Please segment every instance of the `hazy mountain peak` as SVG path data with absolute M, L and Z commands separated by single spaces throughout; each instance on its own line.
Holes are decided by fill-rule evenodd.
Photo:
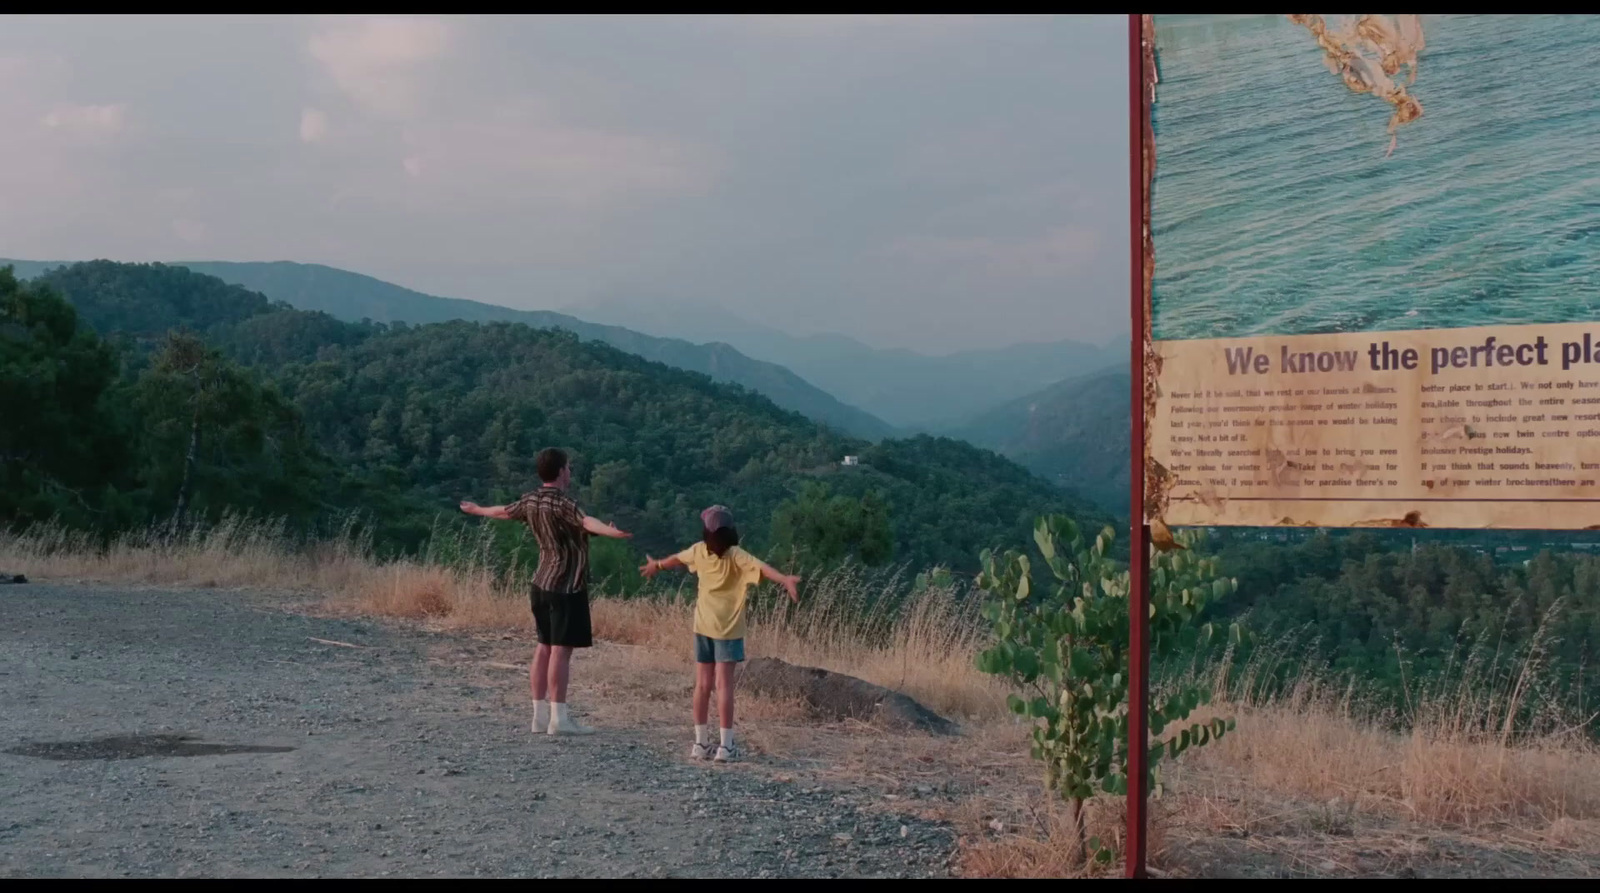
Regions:
M 598 340 L 645 358 L 744 386 L 782 406 L 850 434 L 875 440 L 893 433 L 895 428 L 868 413 L 841 401 L 778 364 L 752 359 L 727 339 L 701 337 L 691 341 L 651 336 L 633 328 L 599 325 L 558 312 L 521 310 L 473 301 L 433 296 L 355 272 L 327 266 L 286 261 L 256 262 L 186 261 L 169 263 L 220 279 L 304 310 L 320 311 L 342 320 L 422 324 L 455 320 L 521 322 L 537 328 L 563 328 L 587 340 Z M 15 266 L 18 277 L 31 278 L 65 262 L 0 261 Z
M 792 334 L 747 319 L 709 299 L 613 297 L 568 308 L 570 312 L 592 321 L 624 326 L 662 337 L 723 341 L 749 355 L 782 365 L 836 396 L 900 427 L 926 430 L 942 426 L 1115 361 L 1125 349 L 1121 340 L 1102 345 L 1066 341 L 1026 343 L 933 356 L 903 348 L 876 348 L 841 333 Z

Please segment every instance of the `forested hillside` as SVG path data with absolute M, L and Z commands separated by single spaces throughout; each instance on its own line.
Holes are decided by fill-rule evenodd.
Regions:
M 154 266 L 202 273 L 211 284 L 202 288 L 232 287 L 259 300 L 264 294 L 276 306 L 324 313 L 340 322 L 414 325 L 459 320 L 478 322 L 521 322 L 537 328 L 564 328 L 587 340 L 599 340 L 643 357 L 748 388 L 771 398 L 774 402 L 856 436 L 875 439 L 895 433 L 891 426 L 867 412 L 842 402 L 781 365 L 754 359 L 725 344 L 655 337 L 619 326 L 599 325 L 555 312 L 519 310 L 480 302 L 427 295 L 363 275 L 320 265 L 285 262 L 259 263 L 187 262 Z M 73 270 L 69 277 L 83 279 L 81 268 L 110 269 L 121 265 L 105 260 L 81 263 L 0 260 L 0 265 L 12 264 L 19 279 L 30 279 L 50 274 L 59 278 L 62 268 Z M 147 319 L 133 324 L 148 327 L 155 323 Z
M 30 500 L 7 511 L 10 519 L 39 520 L 71 501 L 82 501 L 77 523 L 121 524 L 166 516 L 187 498 L 194 512 L 268 511 L 308 520 L 346 509 L 369 513 L 383 543 L 415 549 L 441 516 L 452 521 L 460 498 L 500 502 L 534 485 L 532 458 L 541 446 L 560 445 L 573 453 L 579 496 L 590 510 L 636 531 L 639 546 L 662 550 L 694 536 L 697 509 L 715 501 L 733 506 L 752 545 L 809 551 L 813 543 L 774 541 L 774 513 L 814 512 L 848 528 L 865 518 L 884 528 L 891 550 L 853 549 L 858 558 L 971 568 L 979 550 L 1027 536 L 1032 517 L 1043 511 L 1097 514 L 1007 460 L 960 442 L 926 437 L 874 444 L 842 435 L 751 392 L 562 332 L 507 323 L 353 324 L 275 304 L 256 294 L 180 268 L 95 262 L 52 271 L 31 287 L 8 280 L 10 300 L 57 309 L 59 336 L 33 350 L 77 350 L 99 361 L 96 398 L 79 400 L 82 431 L 122 431 L 123 450 L 94 475 L 73 470 L 75 487 L 57 487 L 56 469 L 33 468 Z M 71 329 L 56 289 L 82 310 L 82 325 Z M 205 344 L 171 337 L 168 329 L 191 331 Z M 860 466 L 840 467 L 844 455 L 860 455 Z M 90 332 L 121 342 L 120 354 Z M 877 535 L 868 524 L 859 537 L 865 543 Z
M 1055 484 L 1078 491 L 1109 511 L 1126 515 L 1129 500 L 1130 466 L 1128 443 L 1130 423 L 1130 377 L 1126 368 L 1116 368 L 1085 376 L 1071 378 L 987 412 L 951 430 L 949 435 L 995 450 Z
M 1213 544 L 1222 555 L 1224 572 L 1239 579 L 1239 596 L 1219 606 L 1221 616 L 1247 616 L 1249 625 L 1283 650 L 1277 670 L 1288 675 L 1309 670 L 1334 680 L 1358 679 L 1364 689 L 1386 692 L 1401 711 L 1408 693 L 1415 699 L 1421 689 L 1466 685 L 1479 695 L 1508 699 L 1519 686 L 1524 709 L 1542 710 L 1552 703 L 1587 704 L 1590 722 L 1600 686 L 1592 669 L 1600 655 L 1600 556 L 1582 548 L 1544 549 L 1506 544 L 1525 537 L 1505 537 L 1500 546 L 1475 545 L 1491 538 L 1485 534 L 1392 532 L 1287 532 L 1285 542 L 1265 540 L 1257 530 L 1217 531 Z
M 618 325 L 600 325 L 552 311 L 516 309 L 474 301 L 428 295 L 360 274 L 321 265 L 286 262 L 252 263 L 184 261 L 181 266 L 263 294 L 301 310 L 321 311 L 346 322 L 404 323 L 412 325 L 454 321 L 483 322 L 520 322 L 536 328 L 563 328 L 587 340 L 599 340 L 630 353 L 685 370 L 706 374 L 718 381 L 737 384 L 764 395 L 778 405 L 823 422 L 855 437 L 878 438 L 895 433 L 890 425 L 861 409 L 844 403 L 784 366 L 742 353 L 728 344 L 655 337 Z

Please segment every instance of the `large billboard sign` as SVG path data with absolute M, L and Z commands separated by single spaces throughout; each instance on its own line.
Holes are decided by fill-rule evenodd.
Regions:
M 1600 17 L 1539 15 L 1156 16 L 1148 184 L 1145 515 L 1168 525 L 1261 525 L 1600 528 L 1600 65 Z

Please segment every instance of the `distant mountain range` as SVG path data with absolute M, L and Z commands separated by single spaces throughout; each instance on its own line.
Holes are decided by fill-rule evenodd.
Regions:
M 841 335 L 794 336 L 747 320 L 717 305 L 632 301 L 565 308 L 596 320 L 626 320 L 631 327 L 669 338 L 695 333 L 733 345 L 744 352 L 785 366 L 838 397 L 902 428 L 957 438 L 994 451 L 1112 511 L 1126 513 L 1129 500 L 1129 379 L 1126 342 L 1098 345 L 1066 341 L 1011 346 L 932 357 L 905 350 L 880 350 Z
M 739 385 L 843 433 L 871 440 L 922 432 L 958 438 L 999 453 L 1113 511 L 1125 512 L 1128 501 L 1128 372 L 1120 366 L 1127 348 L 1121 342 L 1104 346 L 1062 341 L 936 356 L 874 348 L 840 334 L 796 336 L 754 323 L 716 306 L 637 301 L 568 308 L 572 313 L 519 310 L 481 302 L 432 296 L 360 274 L 320 265 L 282 262 L 172 262 L 303 310 L 320 311 L 341 320 L 421 324 L 454 320 L 522 322 L 536 328 L 560 328 L 648 359 Z M 70 262 L 1 260 L 25 280 Z
M 654 337 L 625 328 L 591 323 L 559 312 L 518 310 L 474 301 L 431 296 L 364 275 L 320 265 L 289 262 L 250 262 L 176 261 L 171 263 L 260 293 L 301 310 L 321 311 L 344 321 L 404 322 L 415 325 L 455 320 L 520 322 L 536 328 L 562 328 L 586 340 L 597 340 L 633 354 L 685 370 L 703 373 L 718 381 L 737 384 L 765 396 L 778 405 L 855 436 L 876 440 L 896 433 L 894 427 L 864 411 L 843 402 L 780 365 L 751 358 L 725 343 L 696 344 L 682 339 Z M 31 261 L 0 259 L 0 266 L 12 265 L 18 278 L 29 279 L 72 261 Z
M 1044 478 L 1078 491 L 1081 495 L 1116 513 L 1126 514 L 1129 504 L 1130 472 L 1130 373 L 1124 365 L 1069 379 L 1013 401 L 940 433 L 997 451 Z
M 512 323 L 452 321 L 404 327 L 342 322 L 178 265 L 90 261 L 50 270 L 37 278 L 56 294 L 33 294 L 4 276 L 1 319 L 0 381 L 34 381 L 36 387 L 0 391 L 21 424 L 6 426 L 7 444 L 24 446 L 0 457 L 0 528 L 19 516 L 39 521 L 69 511 L 85 525 L 97 514 L 134 528 L 174 510 L 185 480 L 192 480 L 195 510 L 214 520 L 223 512 L 276 514 L 300 532 L 356 511 L 371 520 L 374 548 L 414 550 L 453 539 L 463 495 L 498 503 L 527 490 L 537 449 L 557 445 L 570 449 L 579 501 L 637 535 L 635 542 L 594 552 L 596 583 L 636 578 L 637 548 L 661 554 L 698 532 L 698 507 L 715 502 L 734 505 L 752 549 L 857 547 L 861 542 L 838 526 L 879 518 L 890 529 L 879 559 L 921 568 L 943 565 L 970 574 L 984 549 L 1027 542 L 1034 517 L 1064 511 L 1093 524 L 1110 516 L 987 449 L 928 435 L 866 443 L 751 392 L 559 330 Z M 215 354 L 200 359 L 201 378 L 160 371 L 174 328 L 197 334 Z M 820 484 L 817 524 L 776 525 L 780 509 Z M 515 543 L 482 541 L 500 558 L 516 561 Z M 196 407 L 190 389 L 205 381 L 211 398 Z M 75 318 L 78 337 L 69 340 L 55 323 Z M 68 317 L 57 294 L 77 312 Z
M 874 348 L 840 334 L 796 336 L 749 321 L 721 306 L 629 299 L 564 308 L 589 320 L 620 325 L 661 337 L 722 341 L 745 353 L 781 365 L 846 402 L 901 428 L 931 431 L 946 428 L 972 416 L 1055 383 L 1099 369 L 1124 358 L 1127 348 L 1122 340 L 1105 346 L 1069 341 L 1015 344 L 1007 347 L 931 356 L 904 350 Z

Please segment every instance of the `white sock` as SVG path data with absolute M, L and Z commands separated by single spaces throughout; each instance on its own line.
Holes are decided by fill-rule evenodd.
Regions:
M 732 728 L 721 728 L 721 746 L 724 748 L 732 749 L 734 744 L 734 733 Z
M 696 744 L 701 745 L 707 744 L 709 736 L 708 724 L 698 724 L 694 726 L 695 740 Z
M 552 715 L 552 721 L 557 724 L 569 724 L 568 705 L 564 702 L 557 702 L 551 701 Z
M 546 700 L 536 700 L 534 703 L 534 725 L 537 727 L 543 727 L 548 725 L 550 713 L 550 702 Z

